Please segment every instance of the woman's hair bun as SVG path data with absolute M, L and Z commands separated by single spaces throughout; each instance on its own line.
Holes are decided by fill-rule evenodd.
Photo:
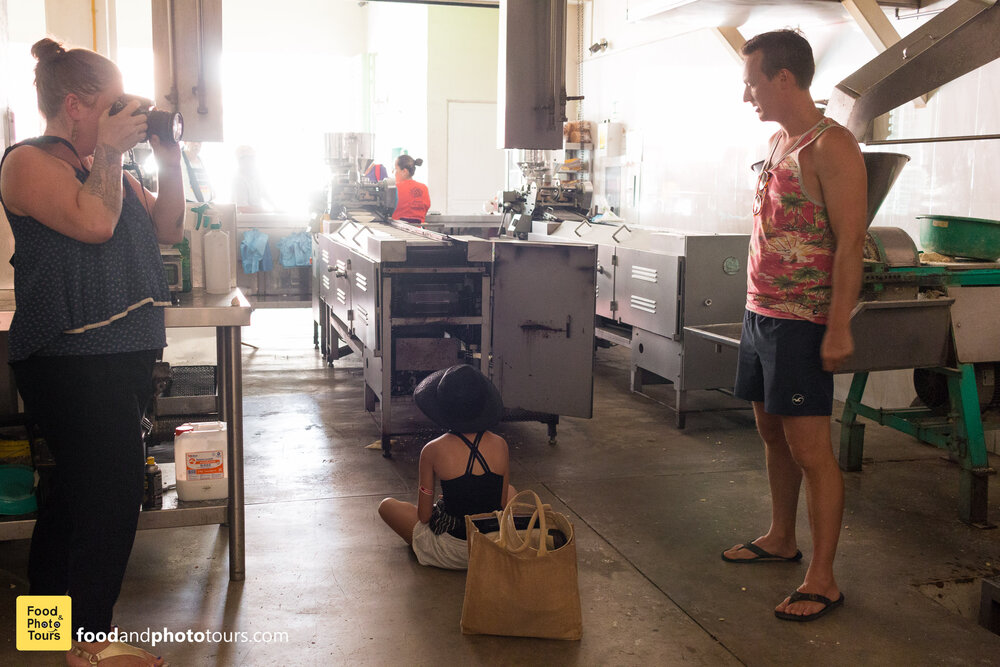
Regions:
M 31 53 L 38 61 L 42 62 L 63 54 L 66 52 L 62 45 L 47 37 L 40 40 L 33 45 L 31 49 Z
M 422 165 L 424 161 L 423 160 L 422 158 L 418 158 L 414 160 L 414 164 L 418 166 Z

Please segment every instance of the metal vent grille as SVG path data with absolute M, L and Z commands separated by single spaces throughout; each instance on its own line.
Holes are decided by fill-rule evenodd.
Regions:
M 632 308 L 638 310 L 653 314 L 657 313 L 656 312 L 657 301 L 655 299 L 651 299 L 635 295 L 632 295 L 630 299 L 630 304 Z
M 658 271 L 655 269 L 634 265 L 632 266 L 631 277 L 634 279 L 654 283 L 658 282 Z

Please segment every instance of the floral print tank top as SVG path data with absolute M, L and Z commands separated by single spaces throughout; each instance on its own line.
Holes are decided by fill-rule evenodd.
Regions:
M 778 140 L 775 136 L 770 156 L 760 172 L 754 203 L 754 221 L 749 250 L 748 271 L 747 309 L 758 314 L 783 319 L 799 319 L 821 324 L 826 323 L 831 291 L 831 278 L 835 242 L 825 205 L 807 196 L 802 187 L 799 153 L 830 127 L 840 127 L 834 120 L 824 117 L 801 137 L 785 154 L 772 163 Z

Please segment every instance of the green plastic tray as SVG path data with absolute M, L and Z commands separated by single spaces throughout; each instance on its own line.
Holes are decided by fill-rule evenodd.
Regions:
M 18 515 L 33 512 L 37 509 L 36 499 L 34 493 L 34 472 L 31 467 L 20 465 L 0 465 L 0 515 Z
M 938 215 L 923 215 L 916 217 L 921 220 L 920 233 L 920 242 L 924 249 L 945 255 L 993 261 L 1000 257 L 1000 221 L 985 219 Z

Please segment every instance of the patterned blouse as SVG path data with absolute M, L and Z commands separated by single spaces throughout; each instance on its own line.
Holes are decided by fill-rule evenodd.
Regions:
M 804 192 L 801 182 L 799 153 L 829 128 L 841 126 L 825 116 L 773 164 L 769 158 L 760 172 L 754 206 L 754 222 L 749 251 L 747 309 L 758 314 L 783 319 L 799 319 L 821 324 L 826 323 L 831 293 L 831 279 L 835 241 L 824 203 L 812 198 Z M 776 136 L 770 153 L 772 159 L 779 140 Z
M 101 244 L 83 243 L 53 230 L 29 216 L 16 215 L 5 208 L 15 241 L 15 252 L 10 261 L 13 266 L 16 307 L 10 330 L 10 361 L 24 360 L 33 354 L 49 356 L 127 352 L 162 348 L 166 345 L 163 308 L 171 303 L 153 224 L 143 204 L 123 175 L 124 202 L 118 224 L 111 239 Z M 10 147 L 3 156 L 23 145 L 39 145 L 63 140 L 53 137 L 38 137 Z M 89 172 L 76 168 L 76 176 L 81 183 L 86 180 Z

